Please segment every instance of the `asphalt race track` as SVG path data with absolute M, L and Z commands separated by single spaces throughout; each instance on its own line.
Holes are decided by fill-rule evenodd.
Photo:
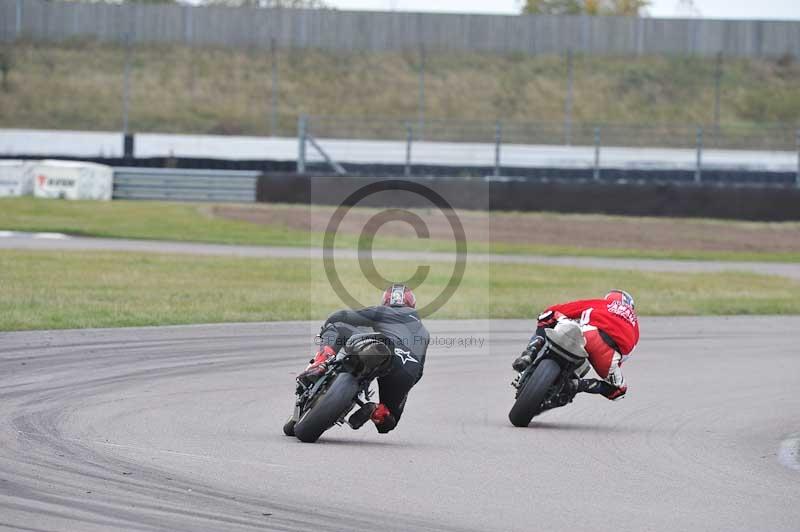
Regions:
M 323 255 L 321 248 L 234 245 L 165 241 L 84 237 L 70 236 L 58 233 L 27 233 L 7 231 L 0 231 L 0 249 L 83 251 L 114 251 L 261 258 L 321 259 Z M 591 268 L 683 273 L 694 272 L 749 272 L 762 275 L 773 275 L 800 280 L 800 264 L 787 262 L 684 260 L 588 257 L 576 256 L 511 255 L 470 252 L 468 256 L 470 262 L 504 264 L 531 264 Z M 384 250 L 371 250 L 367 252 L 345 249 L 335 249 L 335 255 L 339 258 L 358 259 L 361 252 L 377 260 L 406 260 L 438 262 L 453 262 L 453 254 L 446 252 L 419 252 Z
M 332 429 L 315 445 L 282 436 L 281 427 L 292 406 L 293 377 L 310 355 L 315 325 L 307 323 L 243 324 L 0 334 L 0 529 L 36 531 L 179 530 L 473 530 L 799 530 L 800 471 L 792 468 L 786 441 L 800 430 L 800 318 L 644 318 L 641 345 L 625 367 L 630 397 L 615 403 L 593 396 L 580 396 L 567 407 L 544 415 L 527 429 L 512 428 L 506 417 L 512 402 L 510 362 L 525 342 L 530 324 L 522 321 L 429 322 L 433 340 L 424 377 L 413 392 L 397 431 L 381 436 L 370 425 L 357 432 L 343 427 Z

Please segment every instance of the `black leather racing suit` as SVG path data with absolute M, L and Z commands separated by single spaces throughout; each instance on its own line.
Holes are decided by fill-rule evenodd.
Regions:
M 388 409 L 398 422 L 404 408 L 409 391 L 421 378 L 430 337 L 429 333 L 422 323 L 415 309 L 407 307 L 374 306 L 356 310 L 341 310 L 329 315 L 321 332 L 322 344 L 331 346 L 336 352 L 345 345 L 350 336 L 360 333 L 359 327 L 368 327 L 387 336 L 393 342 L 391 348 L 394 355 L 389 373 L 378 379 L 380 400 Z

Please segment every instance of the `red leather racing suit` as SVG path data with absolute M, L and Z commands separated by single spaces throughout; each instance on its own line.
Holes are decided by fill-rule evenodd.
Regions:
M 570 302 L 551 306 L 546 310 L 555 312 L 556 317 L 565 317 L 579 321 L 586 343 L 585 349 L 589 355 L 589 361 L 599 376 L 617 389 L 616 393 L 608 397 L 613 399 L 625 394 L 627 387 L 620 367 L 633 351 L 639 340 L 639 329 L 638 318 L 633 308 L 621 301 L 601 299 L 589 299 Z

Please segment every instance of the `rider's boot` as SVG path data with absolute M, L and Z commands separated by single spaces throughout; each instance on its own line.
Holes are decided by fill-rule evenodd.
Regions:
M 623 383 L 622 386 L 615 386 L 603 380 L 595 379 L 580 379 L 577 392 L 583 392 L 602 395 L 607 398 L 615 401 L 624 397 L 627 390 L 627 385 Z
M 531 341 L 521 355 L 512 363 L 512 367 L 515 371 L 520 372 L 524 371 L 533 361 L 538 353 L 544 345 L 546 341 L 542 336 L 536 336 Z
M 373 421 L 379 433 L 385 433 L 390 431 L 396 427 L 397 421 L 395 417 L 383 403 L 376 404 L 371 402 L 367 402 L 358 410 L 352 414 L 348 420 L 348 424 L 354 429 L 360 428 L 369 420 Z
M 375 403 L 367 402 L 359 409 L 352 414 L 348 419 L 348 423 L 354 430 L 358 429 L 371 419 L 371 417 L 377 406 Z
M 332 347 L 326 345 L 322 347 L 312 359 L 308 367 L 303 372 L 298 375 L 297 379 L 308 384 L 314 382 L 327 371 L 327 363 L 337 354 Z
M 370 418 L 374 423 L 379 433 L 384 434 L 394 429 L 397 424 L 397 419 L 383 403 L 379 403 L 373 412 Z

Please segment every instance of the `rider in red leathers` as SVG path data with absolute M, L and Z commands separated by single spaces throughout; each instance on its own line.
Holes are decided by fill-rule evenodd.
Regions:
M 523 371 L 530 365 L 545 342 L 544 330 L 554 326 L 559 319 L 566 318 L 578 321 L 586 341 L 585 349 L 589 355 L 589 362 L 603 380 L 593 379 L 575 379 L 571 384 L 575 393 L 582 392 L 600 394 L 612 400 L 617 400 L 625 396 L 627 386 L 621 371 L 621 365 L 633 351 L 639 339 L 639 327 L 633 297 L 627 292 L 620 290 L 612 290 L 602 299 L 581 300 L 551 306 L 539 316 L 536 334 L 520 357 L 515 360 L 512 366 L 516 371 Z

